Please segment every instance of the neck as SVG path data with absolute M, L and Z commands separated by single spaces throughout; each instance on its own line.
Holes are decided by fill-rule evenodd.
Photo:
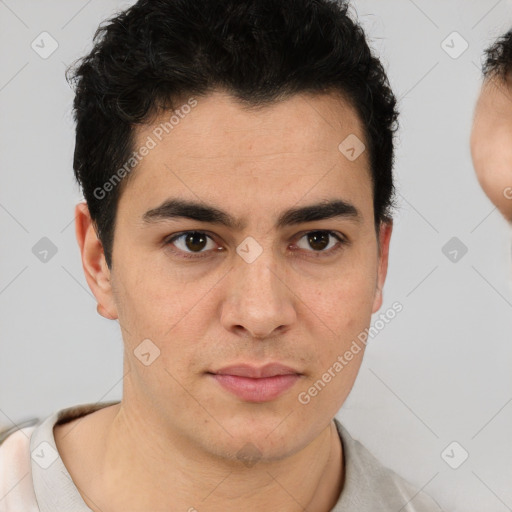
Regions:
M 290 456 L 277 460 L 258 460 L 251 464 L 243 464 L 238 460 L 223 458 L 203 450 L 167 430 L 152 418 L 139 413 L 124 403 L 109 408 L 111 413 L 103 415 L 102 424 L 94 426 L 94 435 L 98 437 L 98 432 L 104 433 L 94 455 L 95 470 L 89 474 L 87 489 L 81 489 L 84 500 L 93 511 L 114 511 L 121 510 L 146 511 L 175 510 L 225 512 L 244 510 L 279 510 L 283 512 L 293 512 L 307 510 L 317 512 L 329 512 L 337 502 L 343 484 L 343 464 L 342 447 L 336 427 L 333 421 L 308 445 Z

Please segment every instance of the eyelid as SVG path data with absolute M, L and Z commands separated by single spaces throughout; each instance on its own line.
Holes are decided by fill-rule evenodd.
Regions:
M 163 245 L 171 247 L 171 251 L 181 257 L 188 259 L 198 259 L 209 256 L 213 252 L 219 252 L 224 249 L 211 250 L 197 253 L 184 251 L 173 247 L 173 242 L 182 237 L 191 233 L 197 233 L 202 234 L 209 238 L 216 243 L 215 236 L 204 230 L 188 230 L 175 233 L 164 240 Z M 325 233 L 335 238 L 338 242 L 335 246 L 326 251 L 304 250 L 308 253 L 313 254 L 315 258 L 332 255 L 351 243 L 344 234 L 336 231 L 325 229 L 311 229 L 298 233 L 295 238 L 298 241 L 308 234 L 318 232 Z M 294 249 L 293 252 L 299 252 L 304 251 L 303 249 Z
M 327 257 L 331 256 L 336 253 L 350 244 L 350 242 L 347 237 L 343 234 L 339 232 L 333 230 L 323 229 L 311 229 L 300 233 L 296 236 L 296 240 L 299 241 L 305 236 L 309 234 L 318 232 L 325 233 L 331 236 L 336 239 L 338 243 L 327 251 L 323 251 L 305 250 L 307 252 L 311 254 L 303 257 L 308 258 L 318 258 Z M 303 252 L 304 250 L 298 249 L 293 252 Z M 298 257 L 302 257 L 299 254 Z
M 217 243 L 212 235 L 208 231 L 200 230 L 187 230 L 180 232 L 176 233 L 165 239 L 163 243 L 164 247 L 170 246 L 169 247 L 172 252 L 180 257 L 187 259 L 198 259 L 209 256 L 213 250 L 197 253 L 184 251 L 173 247 L 173 242 L 182 237 L 191 233 L 197 233 L 202 234 L 209 238 L 216 243 Z

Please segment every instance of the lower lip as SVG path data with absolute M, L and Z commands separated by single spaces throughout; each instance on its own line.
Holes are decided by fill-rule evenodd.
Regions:
M 225 389 L 245 401 L 254 402 L 264 402 L 273 400 L 281 395 L 289 389 L 300 379 L 300 375 L 294 374 L 279 375 L 265 378 L 253 378 L 230 375 L 211 374 L 212 377 Z

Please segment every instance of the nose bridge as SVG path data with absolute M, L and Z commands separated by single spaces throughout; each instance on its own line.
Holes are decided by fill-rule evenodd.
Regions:
M 268 243 L 259 242 L 251 237 L 247 237 L 237 248 L 237 253 L 239 257 L 236 262 L 234 268 L 238 282 L 238 286 L 244 293 L 248 297 L 264 297 L 268 300 L 275 300 L 281 293 L 280 287 L 284 284 L 279 285 L 280 281 L 277 276 L 279 272 L 278 256 L 274 252 L 270 239 L 267 239 Z
M 284 266 L 279 264 L 279 255 L 275 253 L 270 243 L 264 244 L 248 237 L 237 248 L 237 256 L 232 270 L 233 274 L 230 283 L 229 295 L 224 316 L 224 320 L 228 322 L 226 329 L 235 325 L 244 327 L 254 336 L 265 336 L 270 334 L 278 327 L 290 324 L 296 318 L 292 300 L 293 296 L 284 283 Z

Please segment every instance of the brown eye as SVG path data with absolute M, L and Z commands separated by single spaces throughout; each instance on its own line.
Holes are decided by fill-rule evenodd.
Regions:
M 332 249 L 336 250 L 347 243 L 342 237 L 331 231 L 320 231 L 313 231 L 306 234 L 299 240 L 306 239 L 307 247 L 301 246 L 297 244 L 300 247 L 310 252 L 329 253 L 333 252 Z M 331 239 L 335 239 L 339 242 L 336 244 L 335 240 L 331 245 Z M 312 251 L 307 248 L 308 246 L 314 250 Z
M 167 243 L 176 247 L 181 251 L 188 253 L 198 253 L 205 252 L 204 249 L 211 249 L 215 247 L 213 240 L 208 246 L 208 243 L 211 238 L 203 232 L 193 231 L 185 232 L 173 237 L 167 241 Z
M 207 237 L 202 233 L 197 232 L 193 232 L 186 235 L 184 241 L 187 248 L 194 252 L 198 252 L 202 250 L 206 246 L 207 242 Z
M 308 242 L 310 246 L 314 249 L 319 251 L 323 251 L 329 244 L 329 240 L 330 236 L 328 233 L 322 232 L 313 232 L 308 235 Z
M 165 243 L 178 257 L 189 258 L 200 258 L 212 256 L 212 252 L 220 252 L 224 250 L 222 247 L 218 247 L 213 238 L 204 232 L 196 231 L 186 231 L 175 235 L 169 238 Z M 344 248 L 349 242 L 344 236 L 333 231 L 319 230 L 306 233 L 302 236 L 296 246 L 306 251 L 315 257 L 329 256 Z M 301 245 L 303 239 L 305 240 L 305 244 Z

